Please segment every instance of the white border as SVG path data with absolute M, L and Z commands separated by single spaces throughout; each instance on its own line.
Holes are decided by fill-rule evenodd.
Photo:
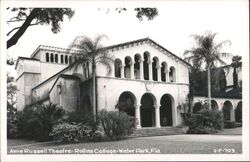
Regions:
M 166 154 L 134 155 L 79 155 L 7 155 L 7 148 L 6 121 L 6 70 L 5 72 L 6 64 L 6 54 L 6 39 L 5 34 L 1 34 L 1 64 L 0 68 L 1 76 L 1 88 L 0 86 L 1 92 L 1 160 L 4 161 L 67 161 L 77 161 L 81 160 L 88 161 L 123 161 L 127 160 L 140 161 L 164 161 L 168 160 L 181 161 L 203 161 L 201 160 L 209 161 L 213 160 L 220 161 L 236 161 L 249 160 L 249 90 L 249 50 L 246 50 L 243 56 L 243 74 L 242 72 L 243 80 L 243 124 L 243 134 L 242 139 L 243 149 L 243 153 L 237 155 L 219 154 Z M 81 1 L 82 0 L 74 1 L 32 1 L 10 1 L 2 0 L 1 3 L 1 33 L 6 33 L 4 27 L 6 23 L 4 15 L 4 10 L 8 5 L 13 6 L 19 6 L 33 7 L 37 6 L 42 7 L 69 7 L 69 2 L 71 7 L 77 7 L 84 3 L 91 3 L 91 5 L 95 4 L 108 7 L 113 6 L 117 7 L 121 5 L 121 1 Z M 149 6 L 155 3 L 160 3 L 164 1 L 126 1 L 126 3 L 123 2 L 122 6 L 129 6 L 140 5 Z M 249 34 L 241 41 L 246 43 L 245 46 L 249 48 Z M 249 18 L 246 22 L 246 30 L 250 29 L 249 28 Z M 249 5 L 247 0 L 245 1 L 241 0 L 248 6 Z

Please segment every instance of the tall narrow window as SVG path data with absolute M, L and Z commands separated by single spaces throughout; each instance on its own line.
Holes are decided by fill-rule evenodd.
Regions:
M 152 68 L 153 76 L 153 80 L 156 81 L 158 80 L 158 74 L 157 72 L 158 68 L 157 70 L 158 65 L 158 61 L 159 62 L 157 57 L 154 57 L 153 59 Z
M 58 63 L 58 54 L 55 54 L 55 63 Z
M 61 55 L 61 62 L 63 65 L 64 61 L 64 57 L 65 56 Z
M 65 64 L 68 64 L 68 57 L 69 56 L 65 55 Z
M 53 63 L 54 61 L 54 55 L 55 54 L 51 53 L 50 58 L 50 62 Z
M 169 74 L 169 81 L 172 82 L 176 82 L 176 74 L 175 69 L 172 65 L 172 67 L 170 67 Z
M 124 73 L 124 77 L 127 78 L 131 78 L 131 64 L 132 60 L 128 55 L 125 59 Z
M 134 57 L 135 62 L 134 65 L 134 71 L 135 79 L 140 79 L 140 67 L 141 69 L 140 64 L 141 56 L 138 54 L 137 53 Z
M 46 53 L 46 62 L 49 62 L 49 53 Z
M 72 64 L 72 56 L 69 56 L 69 64 Z
M 167 66 L 166 62 L 163 62 L 161 65 L 161 78 L 163 82 L 166 82 L 166 76 Z
M 121 76 L 121 69 L 122 63 L 120 59 L 116 59 L 114 64 L 115 68 L 115 77 L 116 77 L 120 78 Z
M 145 80 L 149 80 L 149 67 L 148 63 L 149 59 L 149 53 L 147 52 L 145 52 L 143 56 L 144 57 L 143 66 L 144 74 L 144 78 Z

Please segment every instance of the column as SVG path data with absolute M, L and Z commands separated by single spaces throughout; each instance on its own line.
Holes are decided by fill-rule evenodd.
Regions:
M 143 61 L 144 60 L 140 59 L 140 79 L 143 80 L 144 80 L 144 72 Z
M 234 121 L 233 122 L 235 121 L 235 112 L 232 106 L 232 109 L 230 111 L 230 121 Z
M 161 81 L 160 82 L 162 81 L 161 74 L 161 66 L 158 65 L 157 68 L 157 81 Z
M 160 125 L 160 107 L 156 105 L 154 106 L 155 108 L 155 116 L 156 124 L 157 129 L 158 128 L 162 127 Z
M 134 62 L 132 60 L 130 64 L 130 68 L 131 74 L 130 72 L 131 76 L 130 78 L 133 79 L 135 79 L 134 72 Z
M 166 82 L 169 82 L 169 73 L 167 68 L 164 72 L 165 72 Z
M 121 65 L 121 78 L 124 78 L 124 65 Z
M 153 80 L 152 73 L 152 61 L 150 60 L 148 61 L 149 73 L 149 81 L 152 81 Z
M 136 115 L 136 128 L 141 128 L 141 123 L 140 119 L 141 121 L 140 114 L 140 105 L 137 105 L 136 108 L 135 117 Z

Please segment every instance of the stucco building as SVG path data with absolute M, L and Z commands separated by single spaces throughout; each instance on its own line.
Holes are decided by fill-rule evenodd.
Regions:
M 117 106 L 121 110 L 137 118 L 137 128 L 146 127 L 154 127 L 177 126 L 182 124 L 181 114 L 189 102 L 189 72 L 190 64 L 189 64 L 160 45 L 149 38 L 145 38 L 107 47 L 108 55 L 113 57 L 114 61 L 111 74 L 107 74 L 107 68 L 102 64 L 97 64 L 96 70 L 97 74 L 96 78 L 97 86 L 97 103 L 98 111 L 102 109 L 111 110 L 116 110 Z M 73 63 L 81 57 L 76 50 L 70 52 L 66 49 L 47 46 L 39 46 L 29 58 L 19 57 L 16 65 L 17 73 L 17 85 L 18 89 L 17 96 L 17 109 L 21 110 L 26 106 L 30 106 L 39 103 L 53 103 L 58 105 L 69 111 L 73 111 L 77 109 L 81 109 L 88 113 L 93 113 L 92 105 L 92 71 L 90 62 L 85 62 L 81 64 Z

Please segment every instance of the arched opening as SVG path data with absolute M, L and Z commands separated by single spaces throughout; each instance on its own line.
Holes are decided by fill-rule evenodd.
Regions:
M 61 55 L 61 62 L 63 65 L 64 61 L 64 57 L 65 56 Z
M 46 53 L 46 62 L 49 62 L 49 53 Z
M 163 62 L 161 65 L 161 80 L 164 82 L 166 82 L 166 76 L 167 66 L 166 62 Z
M 153 79 L 154 81 L 158 81 L 158 76 L 157 69 L 158 71 L 157 67 L 159 66 L 159 60 L 156 56 L 155 58 L 154 56 L 152 66 Z
M 129 92 L 124 92 L 120 95 L 117 107 L 119 110 L 120 111 L 127 113 L 127 115 L 135 117 L 135 111 L 136 99 L 133 93 Z
M 55 63 L 58 63 L 58 54 L 55 54 Z
M 131 78 L 131 68 L 132 60 L 128 55 L 126 58 L 125 56 L 125 60 L 124 73 L 124 77 L 127 78 Z
M 68 57 L 69 56 L 65 55 L 65 64 L 68 64 Z
M 161 126 L 173 126 L 172 107 L 173 109 L 173 97 L 167 94 L 163 95 L 160 101 L 161 106 L 160 107 L 160 122 Z
M 240 101 L 237 106 L 235 110 L 235 121 L 238 122 L 242 123 L 242 101 Z
M 174 67 L 172 66 L 171 65 L 169 72 L 169 81 L 172 82 L 176 82 L 176 72 Z
M 146 93 L 142 96 L 141 101 L 140 113 L 141 119 L 141 126 L 144 127 L 151 127 L 155 125 L 155 106 L 154 108 L 155 103 L 155 99 L 153 95 L 149 93 Z
M 231 102 L 229 101 L 225 101 L 223 107 L 223 113 L 224 121 L 232 121 L 233 119 L 233 107 Z
M 92 113 L 92 109 L 90 97 L 91 96 L 88 95 L 84 96 L 83 101 L 83 111 L 87 114 L 91 114 Z
M 143 62 L 143 66 L 144 80 L 149 80 L 149 67 L 148 63 L 150 59 L 150 54 L 148 52 L 144 52 L 143 56 L 144 60 Z
M 55 54 L 51 53 L 50 58 L 50 62 L 53 63 L 54 61 L 54 55 Z
M 115 77 L 121 78 L 121 73 L 122 63 L 120 59 L 115 59 L 114 65 L 115 67 L 114 66 L 115 71 L 114 69 L 115 75 Z
M 137 53 L 134 57 L 134 62 L 135 60 L 134 67 L 134 71 L 135 79 L 140 79 L 140 64 L 141 56 L 138 54 Z
M 219 110 L 218 104 L 215 100 L 211 100 L 211 108 L 214 110 Z
M 72 56 L 69 56 L 69 64 L 72 64 L 73 63 L 72 58 Z

